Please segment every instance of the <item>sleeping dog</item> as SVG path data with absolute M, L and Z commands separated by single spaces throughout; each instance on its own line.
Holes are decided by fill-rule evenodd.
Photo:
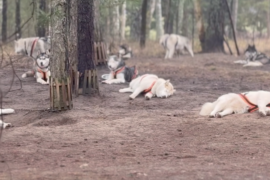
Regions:
M 50 62 L 49 53 L 48 51 L 45 53 L 39 53 L 39 54 L 36 59 L 33 65 L 33 70 L 31 70 L 27 72 L 22 75 L 22 78 L 31 77 L 35 77 L 37 82 L 43 84 L 49 84 L 49 78 L 51 74 L 50 71 L 50 66 L 49 68 Z
M 15 112 L 14 109 L 0 109 L 0 115 L 3 114 L 11 114 Z M 4 130 L 6 127 L 10 127 L 11 125 L 11 123 L 6 123 L 1 120 L 0 121 L 0 129 L 2 127 Z
M 270 92 L 268 91 L 251 91 L 249 92 L 241 93 L 239 94 L 231 93 L 220 96 L 215 102 L 211 103 L 209 102 L 204 104 L 200 112 L 200 115 L 204 116 L 215 117 L 221 118 L 221 117 L 232 114 L 240 114 L 257 111 L 257 109 L 262 116 L 270 115 Z
M 110 74 L 106 74 L 102 75 L 102 79 L 106 79 L 101 83 L 111 84 L 115 84 L 129 82 L 138 76 L 138 72 L 135 66 L 131 67 L 127 67 L 122 57 L 118 57 L 115 55 L 111 56 L 110 56 L 108 60 L 108 67 L 110 70 L 111 71 Z
M 165 80 L 161 78 L 159 78 L 155 75 L 151 74 L 145 74 L 145 75 L 138 77 L 130 82 L 129 86 L 128 88 L 120 89 L 119 92 L 123 93 L 127 92 L 131 92 L 132 93 L 129 97 L 131 100 L 136 98 L 139 94 L 144 93 L 145 93 L 145 97 L 148 101 L 149 100 L 153 97 L 166 98 L 172 95 L 176 91 L 173 86 L 170 82 L 170 80 Z

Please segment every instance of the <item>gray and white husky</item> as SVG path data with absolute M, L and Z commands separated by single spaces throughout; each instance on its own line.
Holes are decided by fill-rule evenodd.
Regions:
M 126 60 L 130 59 L 133 55 L 132 49 L 129 45 L 125 44 L 123 44 L 117 47 L 116 46 L 114 43 L 110 43 L 107 49 L 107 52 L 108 56 L 117 55 L 115 56 L 121 57 L 125 60 Z
M 15 112 L 14 109 L 1 109 L 0 107 L 0 115 L 3 114 L 11 114 Z M 6 123 L 0 119 L 0 128 L 1 126 L 4 130 L 6 127 L 10 127 L 11 125 L 11 123 Z
M 188 38 L 186 37 L 174 34 L 163 34 L 165 35 L 161 36 L 160 41 L 159 43 L 165 48 L 166 52 L 165 59 L 171 59 L 173 56 L 175 51 L 178 50 L 183 53 L 184 49 L 185 49 L 189 52 L 192 57 L 194 57 L 194 54 L 192 48 L 192 44 Z
M 234 61 L 234 63 L 239 64 L 243 64 L 244 67 L 251 66 L 262 66 L 270 63 L 270 60 L 264 53 L 258 52 L 255 46 L 256 45 L 248 45 L 248 46 L 244 53 L 246 59 L 244 60 L 238 60 Z
M 20 54 L 27 55 L 35 59 L 36 59 L 39 54 L 39 52 L 44 53 L 49 50 L 50 50 L 50 38 L 49 36 L 47 37 L 40 37 L 42 38 L 36 37 L 23 38 L 16 40 L 15 39 L 14 46 L 15 52 L 16 54 Z
M 113 84 L 129 82 L 138 76 L 138 71 L 135 66 L 131 67 L 127 67 L 122 57 L 119 57 L 115 55 L 113 55 L 109 57 L 108 62 L 108 67 L 110 70 L 111 71 L 110 74 L 105 74 L 100 77 L 105 80 L 103 81 L 101 82 L 103 83 L 109 84 Z
M 33 65 L 33 70 L 31 70 L 27 72 L 22 75 L 22 78 L 31 77 L 35 77 L 37 82 L 43 84 L 49 84 L 49 78 L 51 74 L 50 69 L 50 60 L 49 53 L 48 51 L 45 53 L 39 53 L 39 54 L 36 59 Z

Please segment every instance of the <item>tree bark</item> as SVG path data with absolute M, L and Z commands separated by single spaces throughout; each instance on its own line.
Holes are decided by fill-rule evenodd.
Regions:
M 224 1 L 218 0 L 210 0 L 210 3 L 207 12 L 208 12 L 207 16 L 208 24 L 205 35 L 205 39 L 203 43 L 202 44 L 202 48 L 203 52 L 224 52 L 224 23 L 225 19 L 224 8 L 227 5 L 223 3 L 225 2 Z
M 16 0 L 16 8 L 15 23 L 16 21 L 15 25 L 16 23 L 15 29 L 17 33 L 16 34 L 16 39 L 20 39 L 21 37 L 21 30 L 20 26 L 21 22 L 20 5 L 20 0 Z
M 194 11 L 196 20 L 196 24 L 199 36 L 199 38 L 201 46 L 204 44 L 205 38 L 205 30 L 203 20 L 202 13 L 201 4 L 201 0 L 193 0 L 194 6 Z
M 166 10 L 165 14 L 166 14 L 164 26 L 165 32 L 166 34 L 170 34 L 172 33 L 170 29 L 171 17 L 171 2 L 172 4 L 171 0 L 168 0 L 168 2 L 166 2 Z
M 237 37 L 237 27 L 238 13 L 238 0 L 233 0 L 233 8 L 231 9 L 233 9 L 232 13 L 232 17 L 233 23 L 235 34 Z
M 161 0 L 156 0 L 155 15 L 156 23 L 157 39 L 161 39 L 160 38 L 164 33 L 163 24 L 162 15 Z
M 46 33 L 46 28 L 44 23 L 39 21 L 38 24 L 38 36 L 41 37 L 45 37 Z M 39 10 L 45 12 L 46 12 L 46 0 L 40 0 L 39 3 Z
M 270 38 L 270 0 L 268 0 L 268 5 L 267 18 L 268 18 L 267 23 L 267 37 Z
M 111 35 L 112 39 L 118 43 L 119 42 L 119 38 L 120 24 L 119 7 L 119 5 L 115 5 L 111 7 L 110 6 L 111 16 Z
M 3 42 L 5 43 L 7 39 L 7 10 L 8 6 L 7 4 L 7 0 L 3 0 L 2 3 L 3 1 L 2 6 L 2 42 Z
M 121 14 L 121 41 L 122 43 L 125 39 L 125 35 L 126 21 L 126 1 L 124 0 L 123 5 L 122 3 L 122 7 L 121 11 L 122 9 Z
M 152 19 L 155 8 L 155 0 L 148 0 L 148 7 L 147 14 L 147 18 L 146 23 L 147 21 L 146 28 L 147 38 L 151 37 L 150 36 L 150 34 Z
M 179 0 L 178 11 L 178 18 L 177 16 L 178 21 L 177 19 L 176 33 L 181 34 L 182 34 L 183 19 L 184 15 L 184 8 L 185 0 Z
M 143 48 L 145 47 L 146 39 L 146 32 L 147 16 L 147 10 L 148 0 L 143 0 L 142 7 L 142 13 L 141 18 L 142 16 L 141 22 L 141 26 L 140 41 L 140 47 Z
M 69 4 L 68 6 L 67 0 L 51 0 L 52 5 L 51 28 L 51 45 L 52 47 L 50 52 L 51 56 L 50 62 L 51 72 L 50 84 L 51 108 L 52 111 L 58 110 L 62 110 L 62 108 L 69 106 L 70 110 L 72 107 L 72 101 L 67 101 L 72 99 L 71 96 L 71 90 L 69 84 L 69 59 L 68 40 L 67 42 L 68 36 L 68 30 L 69 18 L 68 11 Z

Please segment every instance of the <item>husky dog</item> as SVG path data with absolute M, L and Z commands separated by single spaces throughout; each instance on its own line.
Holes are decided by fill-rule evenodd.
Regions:
M 145 74 L 145 75 L 138 77 L 130 82 L 129 86 L 128 88 L 120 89 L 119 92 L 124 93 L 129 92 L 133 93 L 128 97 L 132 100 L 136 98 L 139 94 L 144 93 L 145 93 L 145 97 L 148 101 L 149 100 L 153 97 L 166 98 L 172 95 L 176 91 L 173 86 L 170 82 L 170 80 L 165 80 L 161 78 L 159 78 L 155 75 L 151 74 Z
M 178 50 L 182 52 L 185 50 L 183 49 L 187 49 L 187 50 L 193 58 L 194 56 L 194 54 L 192 49 L 192 45 L 189 39 L 186 37 L 174 34 L 164 34 L 160 39 L 160 43 L 166 50 L 165 60 L 166 59 L 170 59 L 173 57 L 175 50 Z
M 248 46 L 244 53 L 246 60 L 238 60 L 234 61 L 234 63 L 239 64 L 243 64 L 244 67 L 251 66 L 262 66 L 270 63 L 270 59 L 263 53 L 258 52 L 256 49 L 255 45 L 248 45 Z
M 204 104 L 200 112 L 200 115 L 204 116 L 215 117 L 221 118 L 221 117 L 232 114 L 240 114 L 257 111 L 257 109 L 262 116 L 270 115 L 270 92 L 268 91 L 251 91 L 249 92 L 241 93 L 239 94 L 231 93 L 220 96 L 215 102 L 211 103 L 209 102 Z
M 15 112 L 14 109 L 0 109 L 0 115 L 3 114 L 11 114 Z M 7 123 L 3 122 L 0 118 L 0 129 L 2 127 L 4 130 L 6 127 L 10 127 L 11 125 L 11 123 Z
M 39 51 L 43 53 L 44 53 L 48 50 L 50 50 L 50 38 L 49 36 L 47 37 L 43 37 L 41 38 L 37 37 L 23 38 L 16 40 L 15 41 L 15 52 L 16 54 L 20 54 L 27 55 L 35 59 L 36 59 L 39 54 Z
M 109 44 L 107 51 L 107 53 L 109 56 L 116 55 L 119 57 L 121 57 L 125 60 L 126 60 L 130 59 L 133 55 L 133 53 L 131 47 L 126 44 L 123 44 L 117 47 L 113 42 Z
M 103 83 L 109 84 L 113 84 L 129 82 L 138 76 L 138 72 L 135 66 L 131 67 L 127 67 L 122 57 L 118 57 L 115 55 L 113 55 L 109 57 L 108 62 L 108 67 L 110 70 L 111 71 L 110 74 L 105 74 L 101 76 L 103 80 L 104 78 L 105 80 L 101 82 Z
M 39 53 L 39 54 L 36 59 L 33 65 L 33 70 L 31 70 L 27 72 L 22 75 L 22 78 L 31 77 L 35 77 L 37 82 L 43 84 L 49 84 L 49 78 L 51 74 L 50 71 L 50 62 L 49 53 L 48 51 L 45 53 Z

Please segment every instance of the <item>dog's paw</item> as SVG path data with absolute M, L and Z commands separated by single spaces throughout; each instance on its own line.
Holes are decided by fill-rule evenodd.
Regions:
M 221 118 L 222 116 L 221 117 L 220 113 L 217 113 L 215 117 L 217 118 Z
M 130 96 L 129 95 L 129 100 L 134 100 L 135 98 L 136 97 Z
M 25 74 L 24 74 L 20 77 L 25 78 L 28 76 Z
M 259 111 L 259 115 L 263 117 L 267 116 L 267 113 L 264 111 Z
M 151 98 L 147 96 L 145 96 L 146 101 L 147 100 L 150 100 Z
M 101 82 L 104 84 L 111 84 L 111 82 L 106 80 Z
M 11 127 L 11 123 L 4 123 L 3 126 L 4 129 Z
M 123 89 L 119 89 L 119 92 L 122 93 L 125 91 Z

